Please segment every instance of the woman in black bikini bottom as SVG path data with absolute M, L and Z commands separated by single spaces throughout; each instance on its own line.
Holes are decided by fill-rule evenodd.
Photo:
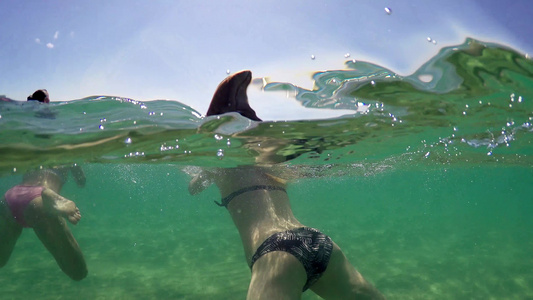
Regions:
M 330 238 L 316 229 L 304 226 L 295 217 L 292 212 L 284 181 L 268 173 L 268 168 L 250 166 L 226 169 L 205 169 L 194 175 L 189 185 L 189 192 L 194 195 L 202 191 L 212 183 L 216 184 L 223 198 L 219 205 L 227 208 L 239 232 L 244 248 L 246 259 L 252 273 L 247 299 L 300 299 L 303 291 L 310 289 L 324 299 L 385 299 L 383 295 L 362 277 L 350 263 L 341 250 Z M 251 73 L 247 70 L 228 77 L 218 86 L 207 115 L 221 114 L 228 112 L 238 112 L 249 119 L 261 121 L 247 102 L 246 89 L 251 79 Z

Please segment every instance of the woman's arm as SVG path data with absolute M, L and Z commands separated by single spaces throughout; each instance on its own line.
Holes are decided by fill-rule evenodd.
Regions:
M 210 178 L 210 174 L 203 172 L 200 173 L 193 177 L 189 184 L 188 190 L 191 195 L 195 195 L 203 191 L 209 187 L 213 182 L 214 181 Z

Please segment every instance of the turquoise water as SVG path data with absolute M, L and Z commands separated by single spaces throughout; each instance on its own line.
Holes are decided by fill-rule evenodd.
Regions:
M 516 51 L 502 46 L 469 40 L 465 44 L 444 49 L 411 76 L 403 77 L 373 63 L 346 61 L 346 69 L 316 72 L 314 90 L 306 90 L 289 83 L 270 82 L 263 86 L 265 92 L 285 90 L 295 94 L 297 100 L 307 107 L 352 109 L 354 114 L 327 120 L 250 123 L 236 115 L 203 119 L 192 107 L 173 101 L 140 102 L 118 97 L 93 97 L 45 106 L 26 103 L 0 103 L 0 175 L 0 191 L 17 184 L 26 170 L 56 164 L 81 163 L 87 175 L 87 187 L 79 189 L 69 180 L 61 194 L 75 201 L 83 214 L 82 222 L 72 228 L 88 263 L 89 277 L 76 283 L 63 274 L 30 229 L 24 231 L 8 264 L 0 270 L 0 293 L 3 299 L 244 299 L 250 277 L 238 235 L 227 212 L 211 202 L 220 196 L 214 186 L 197 196 L 189 196 L 187 189 L 189 178 L 181 169 L 191 166 L 228 167 L 245 164 L 274 164 L 271 171 L 290 180 L 288 191 L 294 212 L 302 223 L 321 229 L 336 241 L 356 268 L 390 299 L 533 299 L 533 195 L 533 62 Z M 308 291 L 302 299 L 320 299 Z

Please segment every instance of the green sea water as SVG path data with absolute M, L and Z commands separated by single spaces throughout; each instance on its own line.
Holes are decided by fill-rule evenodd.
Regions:
M 192 167 L 227 167 L 256 164 L 270 165 L 273 173 L 290 179 L 288 191 L 295 216 L 304 224 L 321 229 L 341 247 L 353 265 L 389 299 L 533 299 L 533 125 L 533 62 L 519 53 L 504 46 L 468 40 L 462 45 L 446 48 L 411 76 L 402 76 L 369 62 L 347 61 L 345 69 L 315 72 L 315 88 L 308 91 L 290 83 L 270 82 L 263 86 L 265 92 L 284 90 L 294 94 L 296 100 L 311 108 L 352 109 L 355 113 L 336 119 L 251 123 L 237 115 L 204 118 L 191 107 L 174 101 L 141 102 L 119 97 L 94 97 L 43 106 L 26 103 L 0 103 L 0 190 L 4 191 L 19 183 L 26 170 L 52 165 L 78 163 L 84 167 L 88 183 L 82 190 L 69 180 L 61 194 L 77 203 L 83 215 L 80 224 L 71 227 L 88 263 L 89 276 L 78 283 L 64 275 L 30 229 L 23 232 L 7 265 L 0 270 L 0 299 L 245 299 L 250 276 L 238 235 L 226 210 L 213 204 L 220 196 L 215 186 L 196 196 L 190 196 L 187 189 L 190 178 L 183 170 Z M 302 299 L 320 299 L 310 291 Z

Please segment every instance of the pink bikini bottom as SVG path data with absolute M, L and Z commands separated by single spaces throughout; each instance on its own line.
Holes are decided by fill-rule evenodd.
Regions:
M 36 198 L 41 196 L 44 187 L 40 186 L 31 186 L 17 185 L 12 188 L 5 193 L 5 200 L 14 218 L 18 223 L 24 227 L 31 227 L 25 222 L 24 215 L 24 211 L 31 201 Z

